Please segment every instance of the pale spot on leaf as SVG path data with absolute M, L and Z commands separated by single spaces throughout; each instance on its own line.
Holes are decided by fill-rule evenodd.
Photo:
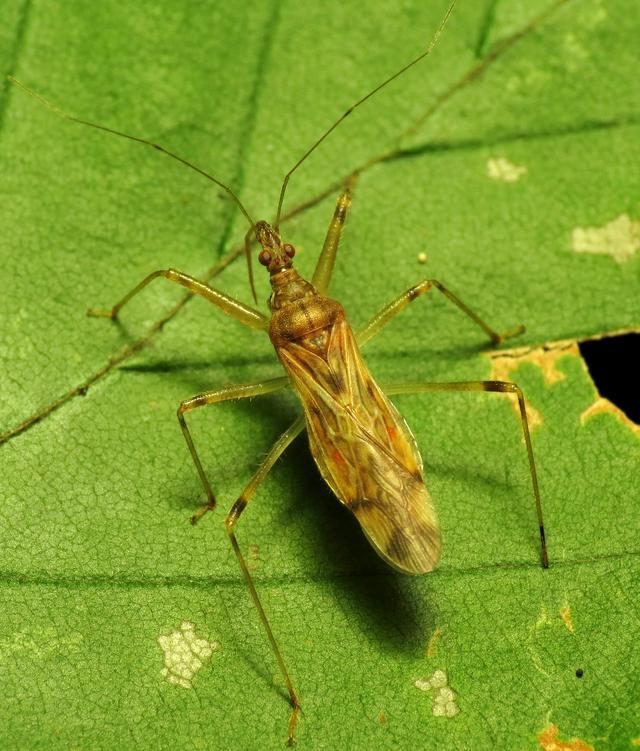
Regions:
M 535 667 L 539 672 L 549 678 L 549 674 L 545 669 L 537 650 L 537 643 L 538 633 L 544 628 L 548 626 L 553 626 L 554 622 L 549 616 L 545 605 L 543 604 L 539 615 L 536 621 L 529 628 L 529 635 L 526 643 L 528 652 Z
M 521 177 L 527 173 L 527 167 L 523 165 L 517 165 L 502 157 L 490 158 L 487 162 L 487 175 L 492 179 L 510 183 L 518 181 Z
M 166 635 L 160 635 L 157 640 L 164 653 L 164 666 L 161 672 L 168 682 L 186 688 L 191 688 L 191 681 L 194 675 L 220 646 L 218 642 L 207 640 L 196 635 L 194 623 L 183 621 L 179 630 L 175 630 Z
M 436 651 L 437 647 L 437 643 L 442 633 L 442 629 L 440 627 L 436 627 L 430 638 L 427 646 L 426 653 L 427 657 L 431 658 L 435 656 Z
M 30 660 L 37 659 L 45 659 L 68 652 L 75 651 L 83 639 L 82 634 L 76 631 L 61 632 L 53 627 L 38 628 L 19 631 L 0 640 L 0 665 L 10 658 L 23 657 Z
M 428 678 L 417 679 L 414 684 L 419 690 L 426 692 L 434 691 L 432 712 L 434 716 L 443 717 L 453 717 L 458 714 L 460 710 L 456 702 L 456 694 L 448 685 L 448 679 L 445 670 L 438 669 Z
M 578 253 L 602 254 L 611 256 L 619 263 L 623 263 L 632 258 L 640 247 L 640 222 L 634 221 L 625 213 L 601 227 L 575 228 L 572 233 L 571 244 L 574 251 Z
M 564 57 L 567 69 L 571 72 L 576 72 L 579 68 L 582 62 L 588 58 L 588 52 L 575 34 L 571 32 L 564 37 Z

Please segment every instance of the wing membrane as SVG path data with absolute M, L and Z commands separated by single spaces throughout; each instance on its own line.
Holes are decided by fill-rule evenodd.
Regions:
M 305 341 L 288 343 L 278 349 L 280 358 L 302 400 L 306 418 L 311 451 L 323 476 L 338 498 L 356 516 L 365 534 L 382 558 L 395 568 L 406 573 L 423 573 L 433 569 L 439 559 L 440 537 L 436 516 L 422 478 L 422 464 L 415 440 L 404 420 L 374 381 L 360 355 L 351 327 L 344 320 L 335 323 L 326 333 L 322 346 L 311 346 Z

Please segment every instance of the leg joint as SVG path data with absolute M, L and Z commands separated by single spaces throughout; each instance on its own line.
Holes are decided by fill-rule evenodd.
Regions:
M 228 534 L 231 534 L 241 514 L 248 504 L 247 500 L 241 497 L 236 500 L 226 518 L 225 519 L 225 526 Z
M 347 212 L 351 204 L 351 193 L 348 187 L 340 196 L 337 203 L 334 214 L 334 218 L 338 223 L 343 224 L 346 218 Z
M 188 399 L 181 402 L 177 409 L 178 419 L 180 419 L 182 414 L 193 410 L 199 407 L 205 406 L 208 403 L 207 398 L 204 394 L 200 394 Z
M 412 301 L 423 294 L 429 291 L 429 290 L 433 284 L 432 280 L 423 280 L 409 289 L 407 295 L 410 301 Z
M 516 393 L 519 397 L 522 396 L 522 392 L 519 386 L 513 382 L 497 381 L 483 381 L 485 391 L 491 391 L 507 393 Z

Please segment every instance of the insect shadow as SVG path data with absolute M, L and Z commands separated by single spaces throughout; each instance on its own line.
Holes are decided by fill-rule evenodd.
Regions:
M 304 528 L 313 530 L 313 536 L 309 535 L 304 547 L 311 548 L 309 556 L 315 563 L 317 574 L 340 602 L 342 611 L 348 613 L 353 625 L 367 640 L 375 642 L 385 651 L 406 654 L 423 653 L 425 635 L 433 632 L 437 615 L 436 604 L 430 594 L 432 584 L 428 577 L 420 581 L 419 595 L 415 587 L 416 581 L 397 576 L 378 556 L 362 534 L 358 523 L 345 507 L 338 504 L 318 473 L 308 471 L 312 465 L 309 448 L 305 441 L 297 440 L 288 448 L 287 461 L 278 464 L 278 472 L 287 476 L 284 484 L 296 488 L 283 513 L 301 519 Z
M 152 359 L 143 363 L 134 363 L 120 366 L 118 370 L 133 373 L 176 373 L 192 371 L 206 371 L 210 373 L 214 371 L 210 359 L 189 359 L 181 357 L 177 357 L 171 360 L 159 359 Z M 215 369 L 252 367 L 258 365 L 273 365 L 273 356 L 265 354 L 264 356 L 255 355 L 251 357 L 235 356 L 216 356 L 216 362 Z

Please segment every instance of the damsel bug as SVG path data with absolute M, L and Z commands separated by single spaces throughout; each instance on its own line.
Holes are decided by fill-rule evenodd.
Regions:
M 433 288 L 439 290 L 497 344 L 523 331 L 522 327 L 498 334 L 439 281 L 428 278 L 406 291 L 376 314 L 364 328 L 354 334 L 339 303 L 325 296 L 330 281 L 342 230 L 351 202 L 351 186 L 347 186 L 339 197 L 311 282 L 304 280 L 293 267 L 295 248 L 280 237 L 280 222 L 286 189 L 291 175 L 352 111 L 431 52 L 452 11 L 452 3 L 427 49 L 351 106 L 300 158 L 286 175 L 280 193 L 275 223 L 255 222 L 234 192 L 225 184 L 179 156 L 150 141 L 68 115 L 28 90 L 62 117 L 147 145 L 177 160 L 217 184 L 233 198 L 251 226 L 245 241 L 252 293 L 256 299 L 250 253 L 253 235 L 260 245 L 259 261 L 269 273 L 272 291 L 269 300 L 270 317 L 174 269 L 154 271 L 144 279 L 109 310 L 90 310 L 90 315 L 116 319 L 123 306 L 155 279 L 165 278 L 206 299 L 247 327 L 267 332 L 287 375 L 270 380 L 226 387 L 197 395 L 180 403 L 177 416 L 208 501 L 191 519 L 194 523 L 217 504 L 184 416 L 197 408 L 221 402 L 272 393 L 291 385 L 299 396 L 304 411 L 277 440 L 225 518 L 227 533 L 287 686 L 292 708 L 287 742 L 292 743 L 301 705 L 235 536 L 235 526 L 263 479 L 294 438 L 306 428 L 311 452 L 322 475 L 339 500 L 353 513 L 375 550 L 393 569 L 406 574 L 428 573 L 438 564 L 441 546 L 439 525 L 423 480 L 422 462 L 414 437 L 387 395 L 439 391 L 488 391 L 517 395 L 539 526 L 543 566 L 548 566 L 541 504 L 523 394 L 516 384 L 498 381 L 442 383 L 404 382 L 388 388 L 385 395 L 370 375 L 358 349 L 412 302 Z

